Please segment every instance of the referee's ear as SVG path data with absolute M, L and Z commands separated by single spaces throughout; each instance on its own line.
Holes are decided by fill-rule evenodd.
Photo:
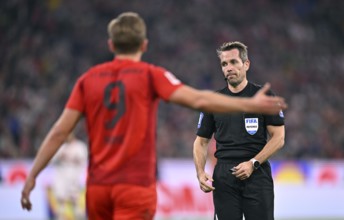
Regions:
M 243 64 L 244 66 L 245 71 L 248 71 L 250 67 L 250 60 L 247 59 Z

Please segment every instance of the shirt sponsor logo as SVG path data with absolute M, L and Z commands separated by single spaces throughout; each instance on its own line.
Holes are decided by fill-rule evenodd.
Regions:
M 279 115 L 281 118 L 284 118 L 284 114 L 282 110 L 280 110 Z
M 201 112 L 199 117 L 198 124 L 198 130 L 201 126 L 201 123 L 204 116 L 204 113 Z
M 177 85 L 181 83 L 180 80 L 175 77 L 172 73 L 167 71 L 167 72 L 164 73 L 165 77 L 168 79 L 171 84 L 176 85 Z
M 245 128 L 246 130 L 250 135 L 254 135 L 258 130 L 258 118 L 245 118 Z

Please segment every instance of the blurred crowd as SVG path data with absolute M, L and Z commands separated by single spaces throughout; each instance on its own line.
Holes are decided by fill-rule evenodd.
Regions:
M 107 48 L 107 23 L 114 17 L 125 10 L 139 12 L 148 24 L 149 49 L 142 60 L 166 67 L 185 83 L 201 89 L 217 90 L 225 86 L 216 50 L 223 42 L 239 40 L 248 45 L 251 68 L 248 73 L 248 79 L 259 84 L 271 82 L 273 92 L 286 98 L 290 108 L 285 112 L 286 122 L 286 146 L 274 157 L 289 159 L 336 158 L 344 158 L 344 101 L 342 96 L 344 87 L 344 1 L 309 0 L 301 1 L 294 0 L 286 1 L 259 0 L 255 1 L 189 0 L 162 1 L 158 0 L 133 1 L 121 0 L 75 0 L 71 1 L 55 0 L 12 0 L 0 2 L 0 159 L 13 158 L 32 158 L 36 153 L 40 143 L 62 110 L 76 79 L 92 65 L 113 59 L 112 55 Z M 159 110 L 157 141 L 159 157 L 191 157 L 198 119 L 198 113 L 185 108 L 162 102 Z M 84 125 L 79 125 L 76 135 L 87 141 Z

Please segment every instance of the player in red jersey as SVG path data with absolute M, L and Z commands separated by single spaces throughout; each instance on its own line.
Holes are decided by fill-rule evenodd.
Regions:
M 235 98 L 221 95 L 210 91 L 198 90 L 183 84 L 170 72 L 162 68 L 141 61 L 141 57 L 147 48 L 146 29 L 145 22 L 137 13 L 127 12 L 120 15 L 109 23 L 108 27 L 109 37 L 109 47 L 115 54 L 114 60 L 95 66 L 82 75 L 76 83 L 64 110 L 42 143 L 22 192 L 21 204 L 24 209 L 31 210 L 32 206 L 29 196 L 35 185 L 35 181 L 38 175 L 46 166 L 68 135 L 74 128 L 81 117 L 85 117 L 89 139 L 89 160 L 86 199 L 87 212 L 89 220 L 105 220 L 114 219 L 118 220 L 153 219 L 156 208 L 156 181 L 155 177 L 156 165 L 155 131 L 158 102 L 161 99 L 197 110 L 226 113 L 233 112 L 256 112 L 274 114 L 287 107 L 282 97 L 270 97 L 265 94 L 271 86 L 267 85 L 252 98 Z

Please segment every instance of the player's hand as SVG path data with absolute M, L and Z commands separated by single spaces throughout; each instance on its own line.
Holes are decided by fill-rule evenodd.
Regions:
M 34 189 L 35 185 L 35 179 L 29 177 L 26 181 L 24 187 L 22 191 L 21 202 L 20 200 L 22 208 L 27 210 L 30 211 L 32 207 L 32 205 L 29 197 L 32 190 Z
M 286 109 L 287 105 L 284 99 L 284 98 L 277 96 L 268 96 L 267 93 L 271 87 L 269 83 L 267 83 L 253 96 L 252 101 L 253 106 L 251 107 L 250 111 L 254 112 L 258 112 L 268 114 L 277 114 L 282 110 Z
M 212 191 L 216 189 L 208 183 L 210 182 L 208 181 L 213 182 L 213 180 L 211 176 L 204 172 L 203 173 L 198 175 L 199 185 L 200 183 L 200 188 L 202 191 L 207 193 Z
M 250 177 L 254 170 L 253 166 L 251 161 L 245 161 L 247 162 L 243 162 L 238 165 L 234 167 L 234 172 L 232 172 L 233 175 L 239 179 L 242 180 L 248 179 Z

